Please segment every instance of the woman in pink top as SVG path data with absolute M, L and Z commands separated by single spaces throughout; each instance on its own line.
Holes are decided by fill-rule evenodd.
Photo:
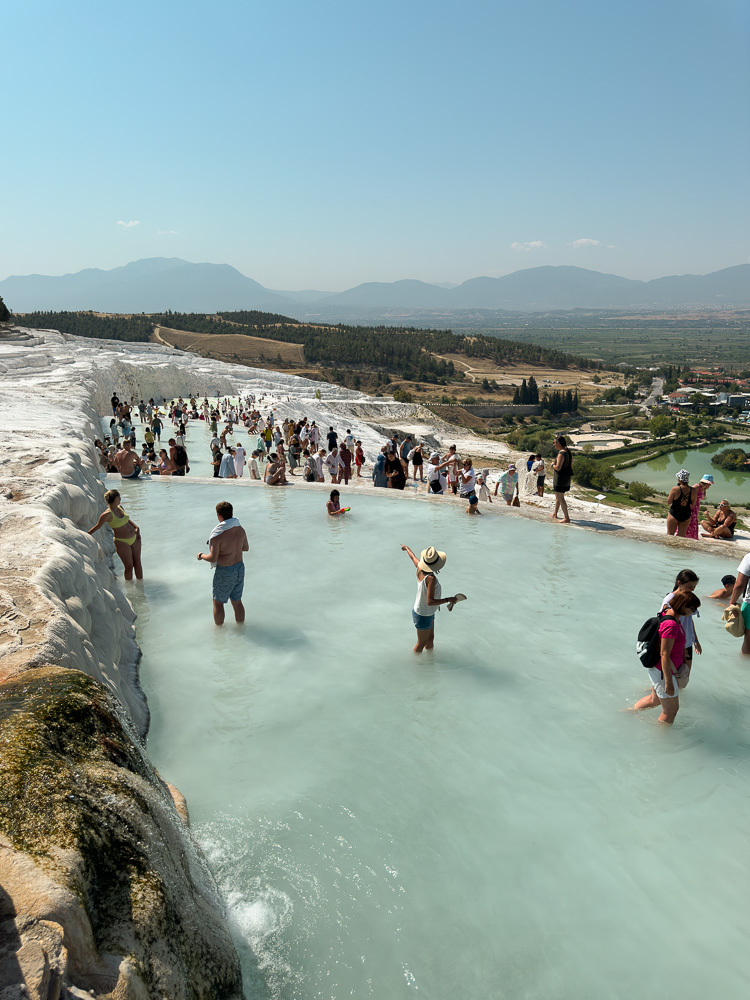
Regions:
M 688 672 L 684 657 L 686 637 L 679 620 L 681 616 L 693 614 L 700 606 L 700 600 L 694 593 L 687 591 L 678 591 L 667 604 L 663 613 L 663 619 L 659 627 L 660 643 L 660 663 L 648 670 L 652 683 L 652 691 L 636 703 L 633 710 L 638 711 L 661 705 L 662 711 L 658 721 L 669 724 L 673 723 L 679 708 L 679 683 Z

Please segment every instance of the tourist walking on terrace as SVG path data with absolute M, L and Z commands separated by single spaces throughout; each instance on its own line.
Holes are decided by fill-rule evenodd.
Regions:
M 652 684 L 652 691 L 636 703 L 632 710 L 640 711 L 661 705 L 662 710 L 658 722 L 669 724 L 673 723 L 679 708 L 679 689 L 687 683 L 689 672 L 685 665 L 684 652 L 686 643 L 684 630 L 680 622 L 681 616 L 691 615 L 699 609 L 701 603 L 696 594 L 686 591 L 680 591 L 674 595 L 665 610 L 658 630 L 660 639 L 659 659 L 648 671 Z
M 544 487 L 546 471 L 544 461 L 540 453 L 535 456 L 535 461 L 532 467 L 532 472 L 536 478 L 536 492 L 539 497 L 544 497 Z
M 240 441 L 237 441 L 235 446 L 234 457 L 235 470 L 238 478 L 242 479 L 245 465 L 246 454 L 244 449 L 242 446 Z
M 143 573 L 141 561 L 141 534 L 139 528 L 124 511 L 120 504 L 121 500 L 120 493 L 116 490 L 109 490 L 103 495 L 108 507 L 100 516 L 96 524 L 88 532 L 91 536 L 105 524 L 109 524 L 113 531 L 115 549 L 123 564 L 125 579 L 129 581 L 133 579 L 134 572 L 137 580 L 143 580 Z
M 416 598 L 412 612 L 412 619 L 417 632 L 417 641 L 412 652 L 419 654 L 425 649 L 432 651 L 434 644 L 434 623 L 435 615 L 441 605 L 448 605 L 448 610 L 452 611 L 459 595 L 443 599 L 441 597 L 441 587 L 436 575 L 445 565 L 447 558 L 446 554 L 437 550 L 432 546 L 422 550 L 418 559 L 409 547 L 402 543 L 401 550 L 407 553 L 416 568 L 417 586 Z
M 342 464 L 338 454 L 338 449 L 335 445 L 324 459 L 324 463 L 331 477 L 331 482 L 335 484 L 339 482 L 339 470 Z
M 403 465 L 397 453 L 389 447 L 385 460 L 385 473 L 388 487 L 392 489 L 404 490 L 406 481 Z
M 677 485 L 670 490 L 667 499 L 668 506 L 667 525 L 667 534 L 671 536 L 686 537 L 691 517 L 691 511 L 696 502 L 697 490 L 690 486 L 690 476 L 688 471 L 683 469 L 676 474 Z
M 343 479 L 343 483 L 347 486 L 351 473 L 351 464 L 353 455 L 345 440 L 342 444 L 339 450 L 340 468 L 339 482 Z
M 701 504 L 714 481 L 712 475 L 704 475 L 699 482 L 692 487 L 696 492 L 696 499 L 694 504 L 691 509 L 691 515 L 685 538 L 699 539 L 699 513 Z
M 498 478 L 495 487 L 494 493 L 495 497 L 500 489 L 507 505 L 511 506 L 518 489 L 519 479 L 515 464 L 516 463 L 510 462 L 506 471 Z
M 225 603 L 231 601 L 237 624 L 245 621 L 245 610 L 241 600 L 243 591 L 245 571 L 243 560 L 243 553 L 249 551 L 247 536 L 238 519 L 234 517 L 232 505 L 225 500 L 216 505 L 216 512 L 219 523 L 212 531 L 208 541 L 209 553 L 198 553 L 197 559 L 209 562 L 213 569 L 213 618 L 217 626 L 223 625 L 225 618 Z
M 424 446 L 423 442 L 418 442 L 410 455 L 413 466 L 413 477 L 415 484 L 417 480 L 417 474 L 419 474 L 419 481 L 424 482 L 423 470 Z
M 555 497 L 554 509 L 551 515 L 553 519 L 558 520 L 558 511 L 563 512 L 562 523 L 570 523 L 570 519 L 565 494 L 570 491 L 572 472 L 572 457 L 565 438 L 562 434 L 556 434 L 554 441 L 554 446 L 557 452 L 553 465 L 553 489 Z
M 433 452 L 430 456 L 426 470 L 427 474 L 428 492 L 440 495 L 445 493 L 448 483 L 443 471 L 451 464 L 447 461 L 441 462 L 440 456 L 437 452 Z
M 385 455 L 386 449 L 384 445 L 374 462 L 371 475 L 374 487 L 385 488 L 388 486 L 388 480 L 386 475 L 385 466 L 386 459 Z

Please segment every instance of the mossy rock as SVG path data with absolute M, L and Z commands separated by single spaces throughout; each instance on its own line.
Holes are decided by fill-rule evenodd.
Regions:
M 127 958 L 150 995 L 201 1000 L 241 996 L 239 960 L 222 917 L 220 901 L 202 857 L 176 812 L 170 797 L 116 701 L 103 685 L 81 672 L 52 666 L 25 671 L 0 686 L 0 830 L 16 849 L 28 855 L 78 898 L 86 912 L 99 954 Z

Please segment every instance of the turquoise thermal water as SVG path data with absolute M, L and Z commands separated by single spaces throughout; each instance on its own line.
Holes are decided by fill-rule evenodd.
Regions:
M 684 467 L 691 473 L 691 482 L 695 483 L 705 474 L 713 475 L 715 484 L 711 489 L 706 501 L 711 508 L 725 498 L 737 504 L 750 502 L 750 473 L 725 471 L 711 464 L 711 456 L 735 444 L 726 442 L 719 445 L 709 445 L 696 449 L 678 450 L 624 470 L 618 470 L 617 476 L 627 482 L 638 481 L 645 482 L 656 489 L 668 492 L 676 483 L 676 473 Z M 738 441 L 735 445 L 750 451 L 750 446 Z
M 697 629 L 704 644 L 674 728 L 658 726 L 656 713 L 622 714 L 650 685 L 633 649 L 638 628 L 657 609 L 680 567 L 691 565 L 700 573 L 699 595 L 710 592 L 737 562 L 698 555 L 504 515 L 469 518 L 450 500 L 411 502 L 387 495 L 352 498 L 353 512 L 337 522 L 324 516 L 325 493 L 174 481 L 122 484 L 123 505 L 142 527 L 145 584 L 126 588 L 138 612 L 142 680 L 153 715 L 148 747 L 157 767 L 186 794 L 195 831 L 225 896 L 250 998 L 428 997 L 443 1000 L 704 997 L 747 997 L 750 857 L 750 667 L 720 623 L 720 606 L 706 601 Z M 244 627 L 211 624 L 211 568 L 195 560 L 215 521 L 214 504 L 230 497 L 249 535 Z M 438 616 L 435 654 L 412 655 L 415 571 L 398 543 L 447 549 L 443 592 L 464 591 L 470 600 Z

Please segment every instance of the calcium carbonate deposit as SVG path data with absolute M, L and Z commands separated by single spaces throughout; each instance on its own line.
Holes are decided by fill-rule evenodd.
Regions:
M 309 996 L 403 995 L 418 988 L 435 997 L 590 995 L 663 995 L 669 987 L 743 997 L 744 846 L 732 832 L 743 825 L 745 674 L 713 607 L 699 627 L 705 644 L 682 727 L 672 732 L 616 711 L 636 699 L 645 681 L 627 645 L 636 635 L 619 601 L 633 580 L 660 599 L 689 551 L 711 590 L 727 567 L 706 557 L 716 546 L 671 541 L 671 551 L 609 542 L 603 534 L 666 539 L 661 521 L 572 499 L 573 528 L 508 521 L 514 517 L 549 520 L 550 500 L 524 497 L 522 509 L 485 504 L 482 518 L 465 518 L 453 497 L 402 506 L 394 491 L 372 491 L 344 524 L 324 519 L 323 486 L 274 491 L 246 479 L 221 482 L 258 528 L 254 556 L 265 560 L 270 601 L 291 577 L 273 555 L 282 550 L 296 573 L 305 551 L 307 633 L 290 629 L 285 648 L 271 630 L 211 632 L 208 594 L 170 559 L 172 510 L 186 487 L 197 505 L 180 529 L 191 542 L 190 571 L 211 522 L 214 487 L 177 480 L 122 485 L 124 502 L 154 532 L 148 557 L 168 596 L 159 607 L 150 602 L 151 571 L 129 591 L 139 614 L 155 720 L 154 764 L 144 749 L 150 713 L 140 685 L 134 610 L 114 574 L 122 572 L 109 531 L 88 535 L 103 508 L 104 485 L 93 446 L 113 392 L 138 399 L 253 394 L 261 411 L 352 429 L 371 464 L 392 427 L 442 447 L 451 442 L 488 466 L 510 455 L 504 444 L 466 435 L 424 409 L 292 376 L 211 361 L 158 345 L 95 341 L 11 328 L 0 334 L 0 997 L 239 1000 L 243 988 L 236 934 L 252 996 Z M 446 547 L 453 540 L 452 572 L 471 599 L 442 620 L 434 661 L 412 670 L 410 610 L 414 574 L 394 537 L 395 524 L 417 536 L 428 524 Z M 190 617 L 178 640 L 197 653 L 197 663 L 173 662 L 176 640 L 159 627 L 158 614 Z M 644 981 L 642 967 L 660 923 L 677 930 Z M 168 779 L 195 790 L 198 831 L 214 874 L 190 832 L 186 801 Z M 697 979 L 683 947 L 695 954 L 707 941 L 718 957 Z M 198 691 L 187 712 L 169 704 L 179 684 Z M 308 508 L 328 527 L 309 548 Z M 242 754 L 226 712 L 241 714 Z M 390 548 L 402 577 L 391 583 Z M 339 612 L 341 592 L 355 603 Z M 730 555 L 749 542 L 742 531 Z

